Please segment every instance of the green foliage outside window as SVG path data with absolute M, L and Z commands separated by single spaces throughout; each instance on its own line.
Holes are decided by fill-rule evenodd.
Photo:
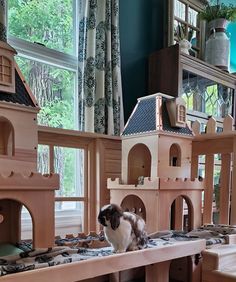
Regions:
M 8 0 L 8 30 L 10 34 L 19 38 L 32 42 L 37 42 L 43 44 L 47 47 L 66 53 L 72 54 L 74 50 L 73 45 L 73 0 Z
M 45 46 L 45 52 L 48 52 L 48 48 L 65 53 L 73 55 L 74 51 L 73 26 L 74 19 L 73 0 L 8 0 L 8 34 L 30 42 L 36 42 Z M 16 60 L 19 67 L 31 89 L 41 109 L 38 115 L 38 124 L 53 127 L 69 129 L 76 129 L 75 92 L 75 71 L 68 70 L 51 65 L 46 62 L 41 62 L 37 59 L 27 58 L 17 55 Z M 54 154 L 54 164 L 55 172 L 59 173 L 61 182 L 59 191 L 57 191 L 57 196 L 69 196 L 71 197 L 81 195 L 83 190 L 83 153 L 78 153 L 75 149 L 69 148 L 55 147 Z M 38 155 L 38 169 L 43 173 L 49 173 L 49 151 L 47 146 L 39 146 Z M 81 168 L 77 168 L 77 164 L 81 164 Z
M 75 121 L 74 92 L 74 84 L 75 76 L 74 72 L 47 65 L 42 63 L 19 57 L 17 57 L 17 62 L 41 108 L 41 109 L 38 115 L 38 124 L 53 127 L 69 129 L 75 129 L 76 125 Z

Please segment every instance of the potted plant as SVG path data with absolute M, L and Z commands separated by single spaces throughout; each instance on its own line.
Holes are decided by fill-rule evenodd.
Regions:
M 191 43 L 192 35 L 193 35 L 192 30 L 189 32 L 187 36 L 186 35 L 183 28 L 181 24 L 179 23 L 176 29 L 176 34 L 175 34 L 178 41 L 178 43 L 182 52 L 188 54 L 189 54 L 189 51 L 192 45 Z
M 223 3 L 222 3 L 218 0 L 217 1 L 211 2 L 207 2 L 204 9 L 200 14 L 201 19 L 203 19 L 207 21 L 208 23 L 214 20 L 219 19 L 223 19 L 229 21 L 235 21 L 236 19 L 236 6 L 232 4 L 227 5 Z
M 205 60 L 209 63 L 213 65 L 217 66 L 226 71 L 229 71 L 230 51 L 230 41 L 226 33 L 226 29 L 229 21 L 236 21 L 236 6 L 232 4 L 226 5 L 218 0 L 210 3 L 208 2 L 205 6 L 204 10 L 200 14 L 200 19 L 206 20 L 208 28 L 208 40 L 206 41 Z

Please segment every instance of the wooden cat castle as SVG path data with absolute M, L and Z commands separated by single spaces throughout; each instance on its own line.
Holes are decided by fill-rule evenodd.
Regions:
M 181 97 L 175 98 L 159 93 L 138 99 L 137 104 L 126 125 L 122 135 L 122 179 L 108 180 L 108 185 L 111 195 L 111 202 L 119 204 L 126 210 L 131 210 L 142 216 L 146 221 L 148 233 L 172 228 L 177 229 L 183 229 L 183 199 L 185 199 L 189 210 L 188 223 L 188 229 L 198 228 L 201 224 L 202 193 L 204 186 L 204 182 L 197 179 L 191 179 L 191 162 L 193 133 L 186 122 L 186 109 L 184 101 Z
M 7 243 L 15 244 L 21 241 L 21 215 L 22 207 L 25 206 L 31 215 L 33 227 L 33 243 L 34 247 L 50 247 L 54 245 L 54 190 L 59 188 L 59 179 L 58 175 L 53 175 L 43 176 L 37 172 L 37 146 L 38 142 L 37 129 L 37 115 L 39 108 L 37 103 L 14 60 L 14 56 L 17 52 L 5 41 L 0 41 L 0 244 Z

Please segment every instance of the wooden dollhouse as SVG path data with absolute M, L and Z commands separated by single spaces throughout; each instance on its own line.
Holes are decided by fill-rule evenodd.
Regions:
M 229 206 L 232 154 L 235 155 L 235 133 L 232 129 L 234 123 L 229 116 L 225 121 L 223 134 L 215 133 L 215 122 L 212 118 L 207 125 L 206 135 L 200 134 L 198 122 L 194 123 L 191 129 L 188 125 L 186 116 L 187 112 L 185 103 L 182 98 L 169 96 L 161 93 L 157 93 L 146 97 L 140 98 L 123 132 L 122 141 L 121 179 L 108 179 L 108 187 L 110 191 L 110 201 L 119 204 L 126 210 L 134 211 L 146 220 L 148 233 L 166 229 L 184 229 L 191 230 L 212 221 L 213 171 L 213 153 L 222 153 L 221 199 L 221 208 L 220 217 L 223 223 L 229 224 L 229 212 L 231 208 L 231 222 L 235 223 L 236 217 L 235 207 L 236 199 L 235 188 L 231 192 L 233 206 Z M 37 172 L 37 152 L 38 138 L 37 115 L 39 107 L 14 60 L 15 50 L 3 40 L 0 44 L 0 244 L 17 243 L 21 240 L 21 212 L 23 205 L 27 208 L 32 218 L 33 226 L 33 244 L 35 248 L 48 248 L 54 246 L 54 190 L 59 188 L 59 176 L 54 174 L 43 176 Z M 189 257 L 188 264 L 191 274 L 188 281 L 200 282 L 201 270 L 195 256 L 205 249 L 205 239 L 195 241 L 180 242 L 128 253 L 94 258 L 90 260 L 34 270 L 1 277 L 1 281 L 49 281 L 77 281 L 93 278 L 97 281 L 105 281 L 100 276 L 109 274 L 110 281 L 120 281 L 120 271 L 145 266 L 145 282 L 168 282 L 171 261 L 178 258 Z M 107 192 L 101 175 L 105 178 L 107 174 L 107 163 L 103 164 L 105 150 L 101 152 L 101 136 L 93 144 L 91 135 L 83 134 L 90 144 L 90 150 L 86 162 L 92 161 L 89 167 L 91 170 L 88 184 L 99 189 L 94 193 L 108 201 Z M 155 93 L 159 78 L 166 83 L 164 92 L 178 96 L 180 76 L 171 83 L 160 75 L 156 75 L 155 79 L 150 79 Z M 198 178 L 198 156 L 206 153 L 206 177 L 204 181 Z M 178 49 L 178 57 L 185 68 L 192 71 L 190 56 L 181 55 Z M 91 210 L 98 210 L 97 198 L 89 193 Z M 161 70 L 154 68 L 154 74 L 171 73 L 159 63 Z M 196 65 L 201 66 L 202 73 L 209 67 L 194 58 Z M 188 208 L 187 224 L 184 223 L 184 199 Z M 173 75 L 180 75 L 179 66 L 173 69 Z M 234 157 L 232 178 L 235 183 L 235 159 Z M 205 202 L 202 221 L 202 198 L 203 190 Z M 216 70 L 218 80 L 226 76 Z M 95 185 L 96 180 L 101 182 L 100 186 Z M 232 76 L 228 84 L 232 86 Z M 169 85 L 177 87 L 169 90 Z M 121 172 L 115 169 L 114 175 Z
M 148 96 L 139 99 L 135 108 L 125 127 L 122 138 L 122 177 L 121 181 L 118 179 L 114 180 L 108 179 L 108 185 L 111 195 L 111 201 L 120 205 L 126 210 L 134 211 L 145 218 L 148 232 L 154 232 L 157 230 L 178 229 L 183 230 L 183 199 L 185 199 L 189 211 L 188 224 L 187 228 L 191 230 L 201 225 L 201 214 L 202 192 L 204 188 L 204 181 L 199 181 L 198 176 L 191 180 L 191 164 L 193 133 L 186 121 L 186 109 L 185 104 L 182 98 L 176 98 L 159 93 Z M 170 218 L 171 210 L 171 206 L 174 211 L 172 218 L 172 227 Z
M 44 176 L 37 172 L 37 150 L 38 140 L 37 115 L 39 108 L 35 99 L 25 81 L 14 59 L 16 52 L 7 42 L 1 41 L 0 44 L 0 220 L 0 244 L 15 244 L 21 242 L 21 212 L 23 206 L 27 208 L 32 218 L 33 226 L 33 243 L 34 247 L 52 247 L 54 244 L 54 190 L 59 188 L 59 177 L 55 174 Z

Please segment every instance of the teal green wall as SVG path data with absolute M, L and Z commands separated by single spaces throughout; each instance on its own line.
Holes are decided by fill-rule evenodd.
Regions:
M 121 49 L 121 66 L 122 74 L 123 94 L 125 121 L 128 119 L 136 103 L 138 97 L 144 96 L 148 94 L 148 55 L 154 51 L 164 47 L 164 17 L 167 13 L 164 6 L 167 2 L 167 0 L 120 0 L 120 27 Z M 231 34 L 231 71 L 236 71 L 236 23 L 231 23 L 228 30 Z M 224 3 L 228 4 L 230 3 L 235 4 L 236 0 L 224 0 Z
M 120 29 L 121 51 L 121 66 L 122 76 L 123 96 L 125 119 L 126 122 L 136 103 L 138 97 L 144 96 L 148 94 L 148 56 L 150 53 L 163 47 L 163 40 L 164 4 L 166 0 L 120 0 Z
M 234 23 L 230 23 L 227 29 L 230 39 L 230 62 L 231 60 L 230 71 L 232 72 L 236 72 L 236 22 L 232 22 Z

